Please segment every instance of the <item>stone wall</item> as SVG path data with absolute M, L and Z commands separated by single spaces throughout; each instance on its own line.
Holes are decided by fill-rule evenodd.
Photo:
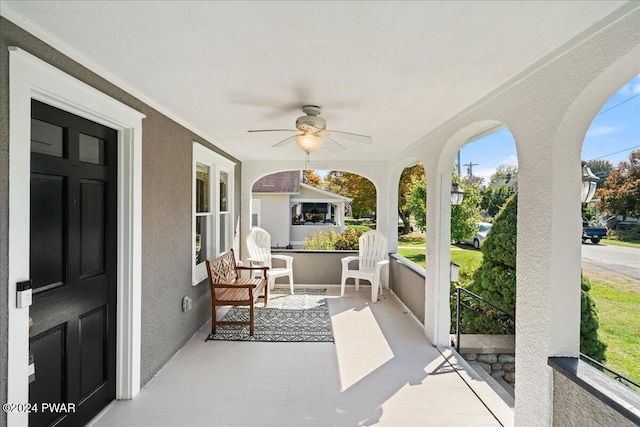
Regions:
M 515 381 L 516 377 L 515 370 L 515 353 L 492 353 L 488 354 L 478 353 L 461 353 L 463 358 L 468 361 L 474 361 L 488 373 L 497 380 L 502 379 L 515 388 Z
M 475 365 L 479 366 L 499 382 L 502 380 L 506 381 L 509 385 L 514 386 L 516 377 L 515 370 L 515 335 L 472 334 L 464 334 L 460 336 L 460 353 L 463 358 Z

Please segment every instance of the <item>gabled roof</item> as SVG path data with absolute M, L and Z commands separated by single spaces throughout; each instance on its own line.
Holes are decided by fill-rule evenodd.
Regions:
M 313 198 L 337 200 L 347 202 L 351 201 L 352 199 L 341 195 L 318 188 L 304 183 L 300 183 L 301 190 L 300 195 L 303 198 L 307 198 L 311 195 Z M 297 200 L 300 198 L 292 198 L 292 200 Z
M 253 193 L 284 193 L 297 194 L 300 190 L 300 182 L 301 180 L 300 171 L 286 171 L 272 174 L 263 177 L 254 183 L 252 190 Z

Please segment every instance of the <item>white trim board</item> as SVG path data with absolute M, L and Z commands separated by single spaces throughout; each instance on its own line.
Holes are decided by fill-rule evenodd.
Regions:
M 16 281 L 29 279 L 29 223 L 30 201 L 30 133 L 31 99 L 35 99 L 114 129 L 118 131 L 118 201 L 116 351 L 116 399 L 132 399 L 140 391 L 141 309 L 141 190 L 142 120 L 145 116 L 140 113 L 17 47 L 9 47 L 9 113 L 9 259 L 8 300 L 8 367 L 7 390 L 8 402 L 28 403 L 28 375 L 27 371 L 29 342 L 28 329 L 29 309 L 16 308 Z M 28 425 L 28 413 L 7 413 L 7 425 Z

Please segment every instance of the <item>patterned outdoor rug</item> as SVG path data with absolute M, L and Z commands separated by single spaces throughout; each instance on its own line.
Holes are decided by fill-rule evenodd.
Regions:
M 263 307 L 263 299 L 257 300 L 255 308 L 255 331 L 253 336 L 249 336 L 249 326 L 239 325 L 217 325 L 217 334 L 210 334 L 207 340 L 248 341 L 292 342 L 334 342 L 328 308 L 325 289 L 296 289 L 294 295 L 290 295 L 289 289 L 275 289 L 270 291 L 268 307 Z M 241 320 L 248 321 L 249 317 L 249 307 L 232 307 L 222 320 L 227 321 Z

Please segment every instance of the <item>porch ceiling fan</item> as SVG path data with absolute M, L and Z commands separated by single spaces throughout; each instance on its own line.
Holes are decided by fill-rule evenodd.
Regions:
M 372 144 L 372 138 L 369 136 L 347 132 L 331 130 L 326 129 L 326 121 L 319 116 L 321 112 L 321 107 L 313 105 L 304 105 L 302 110 L 306 115 L 296 118 L 296 129 L 277 129 L 255 130 L 247 130 L 251 133 L 264 132 L 295 132 L 296 134 L 285 139 L 273 145 L 272 148 L 278 148 L 283 147 L 295 140 L 297 144 L 307 155 L 323 146 L 326 140 L 328 143 L 328 148 L 332 151 L 340 151 L 346 148 L 335 139 L 343 139 L 358 143 L 368 144 Z

